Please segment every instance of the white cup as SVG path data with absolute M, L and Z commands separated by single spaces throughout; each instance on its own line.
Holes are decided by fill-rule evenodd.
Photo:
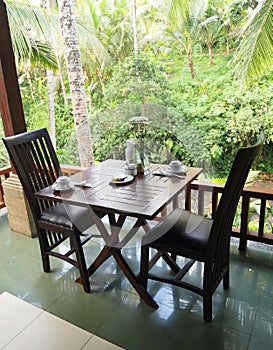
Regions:
M 177 172 L 181 171 L 181 162 L 178 160 L 174 160 L 170 162 L 169 167 L 170 171 L 173 172 Z
M 59 188 L 61 189 L 65 189 L 70 187 L 70 181 L 68 177 L 69 176 L 61 176 L 57 178 L 57 183 Z
M 136 176 L 137 174 L 137 167 L 135 163 L 129 163 L 131 164 L 126 164 L 125 167 L 125 174 L 128 175 Z

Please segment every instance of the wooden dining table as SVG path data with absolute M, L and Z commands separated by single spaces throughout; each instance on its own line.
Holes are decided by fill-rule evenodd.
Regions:
M 162 176 L 158 175 L 158 169 L 166 170 L 167 165 L 163 165 L 151 164 L 149 170 L 132 178 L 128 177 L 119 183 L 114 180 L 124 172 L 125 165 L 125 161 L 108 159 L 96 165 L 93 165 L 71 176 L 70 179 L 71 183 L 75 184 L 71 190 L 66 191 L 56 192 L 52 186 L 47 187 L 35 194 L 35 198 L 42 198 L 50 201 L 61 202 L 68 205 L 71 204 L 90 208 L 90 214 L 100 233 L 104 241 L 105 245 L 88 269 L 89 277 L 110 257 L 113 256 L 123 272 L 145 303 L 154 308 L 158 307 L 157 305 L 141 284 L 137 276 L 130 267 L 122 254 L 122 250 L 133 238 L 141 227 L 147 235 L 149 233 L 151 220 L 155 220 L 165 209 L 170 202 L 174 207 L 178 205 L 178 195 L 202 172 L 202 168 L 189 167 L 185 175 L 180 177 L 172 176 Z M 105 214 L 104 220 L 95 214 L 96 210 Z M 109 224 L 107 227 L 104 221 L 107 215 Z M 128 218 L 130 218 L 130 224 L 128 227 Z M 122 238 L 120 234 L 122 228 L 123 230 Z M 81 282 L 80 277 L 76 282 Z

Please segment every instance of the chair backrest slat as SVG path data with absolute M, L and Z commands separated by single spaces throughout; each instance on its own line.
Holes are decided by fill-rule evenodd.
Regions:
M 40 129 L 8 137 L 3 138 L 3 140 L 15 169 L 23 187 L 35 220 L 36 221 L 41 211 L 49 207 L 52 203 L 34 198 L 34 193 L 54 183 L 61 172 L 59 163 L 49 135 L 45 128 Z
M 224 257 L 223 254 L 229 254 L 229 247 L 231 231 L 235 214 L 241 194 L 254 159 L 260 154 L 264 140 L 264 136 L 262 134 L 255 145 L 239 149 L 234 160 L 220 200 L 216 211 L 211 231 L 207 253 L 209 254 L 214 261 L 215 278 L 217 279 L 217 273 L 223 270 L 221 265 L 226 263 L 225 257 L 228 260 L 228 256 Z

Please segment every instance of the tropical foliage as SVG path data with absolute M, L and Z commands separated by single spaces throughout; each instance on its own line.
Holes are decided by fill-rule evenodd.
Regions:
M 45 66 L 48 66 L 56 68 L 57 66 L 55 55 L 50 42 L 50 41 L 46 39 L 51 37 L 50 28 L 48 24 L 51 20 L 47 13 L 43 9 L 23 3 L 6 1 L 7 10 L 14 52 L 18 63 L 23 62 L 28 62 L 32 64 L 38 61 Z
M 249 13 L 246 23 L 241 30 L 239 38 L 242 38 L 233 58 L 233 63 L 235 63 L 235 69 L 236 75 L 242 82 L 255 80 L 269 67 L 273 65 L 273 4 L 272 0 L 260 0 L 254 11 Z
M 232 156 L 239 144 L 255 138 L 262 130 L 265 134 L 267 143 L 264 149 L 264 155 L 257 166 L 262 171 L 273 172 L 272 148 L 273 136 L 272 95 L 272 59 L 273 55 L 272 20 L 272 0 L 260 0 L 255 10 L 249 7 L 249 1 L 229 0 L 224 1 L 192 0 L 159 0 L 153 1 L 137 0 L 136 27 L 133 26 L 133 10 L 132 1 L 81 0 L 76 3 L 76 17 L 86 93 L 95 160 L 99 161 L 110 155 L 123 154 L 124 140 L 131 137 L 144 141 L 151 160 L 167 161 L 172 157 L 177 157 L 190 164 L 205 164 L 212 175 L 222 176 L 227 172 Z M 61 33 L 55 13 L 8 1 L 9 13 L 16 56 L 21 63 L 19 67 L 19 78 L 28 128 L 48 126 L 47 111 L 47 87 L 46 70 L 40 63 L 46 63 L 55 69 L 55 103 L 57 151 L 62 162 L 79 162 L 72 110 L 68 103 L 71 98 L 68 79 L 64 64 L 63 47 L 60 40 Z M 130 120 L 137 116 L 148 118 L 148 123 L 139 129 Z M 136 30 L 138 51 L 135 56 L 133 36 Z M 52 24 L 53 32 L 47 33 L 49 19 Z M 37 61 L 33 66 L 33 58 L 46 57 Z M 191 143 L 192 139 L 198 140 L 195 145 Z M 33 11 L 33 17 L 25 11 Z M 54 40 L 45 40 L 53 35 Z M 248 83 L 244 88 L 242 82 Z

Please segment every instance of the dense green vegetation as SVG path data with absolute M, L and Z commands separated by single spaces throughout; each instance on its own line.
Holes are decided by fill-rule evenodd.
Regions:
M 206 53 L 195 55 L 195 67 L 196 75 L 194 80 L 190 75 L 186 62 L 178 56 L 174 59 L 163 54 L 159 60 L 150 50 L 139 56 L 137 62 L 132 55 L 112 69 L 114 74 L 105 81 L 106 95 L 96 93 L 96 106 L 93 99 L 92 113 L 90 113 L 91 129 L 94 145 L 95 160 L 100 161 L 111 155 L 123 156 L 125 140 L 130 137 L 145 141 L 145 149 L 150 161 L 168 161 L 173 157 L 179 158 L 188 164 L 206 164 L 214 175 L 220 177 L 227 173 L 232 158 L 237 148 L 248 139 L 253 140 L 261 131 L 265 132 L 267 141 L 263 155 L 256 167 L 261 171 L 273 173 L 272 151 L 273 131 L 273 87 L 272 82 L 273 72 L 268 72 L 264 77 L 244 91 L 240 91 L 234 79 L 230 62 L 231 56 L 218 52 L 214 59 L 214 65 L 210 67 Z M 47 125 L 46 87 L 41 75 L 34 74 L 31 87 L 22 77 L 21 87 L 28 127 L 32 129 Z M 55 98 L 58 153 L 62 162 L 71 163 L 78 162 L 75 136 L 73 132 L 73 117 L 69 107 L 64 107 L 62 95 L 58 94 Z M 140 115 L 149 118 L 150 124 L 141 126 L 130 121 L 132 117 Z M 143 83 L 139 86 L 136 63 Z
M 142 0 L 137 2 L 139 13 L 138 28 L 132 28 L 132 15 L 128 9 L 128 1 L 102 1 L 94 2 L 87 0 L 77 2 L 77 15 L 88 105 L 95 160 L 100 161 L 110 156 L 123 157 L 126 138 L 135 138 L 138 152 L 144 150 L 149 161 L 167 162 L 176 157 L 189 165 L 203 165 L 210 176 L 221 177 L 227 173 L 231 160 L 239 145 L 255 139 L 261 132 L 265 132 L 266 140 L 263 154 L 255 168 L 266 173 L 273 173 L 273 154 L 272 150 L 273 134 L 273 68 L 267 69 L 261 78 L 242 88 L 242 81 L 234 67 L 240 64 L 233 57 L 240 57 L 242 74 L 249 75 L 248 66 L 244 60 L 252 58 L 233 55 L 238 51 L 238 32 L 249 9 L 249 1 L 230 0 L 224 1 L 209 1 L 205 12 L 200 10 L 206 1 L 170 1 L 173 6 L 168 13 L 168 1 L 158 1 L 158 7 L 152 1 Z M 58 157 L 62 163 L 79 164 L 77 145 L 68 79 L 63 66 L 61 44 L 55 55 L 59 57 L 58 68 L 55 72 L 55 120 Z M 28 130 L 48 125 L 48 92 L 46 72 L 39 61 L 34 64 L 30 53 L 31 60 L 21 63 L 18 68 L 20 86 Z M 254 50 L 256 64 L 251 66 L 251 77 L 255 76 L 259 52 L 263 53 L 262 67 L 268 62 L 268 51 L 259 43 L 258 50 Z M 267 0 L 263 10 L 258 18 L 271 27 L 270 16 L 265 17 L 270 11 L 271 2 Z M 0 156 L 1 167 L 9 161 L 1 143 Z M 133 34 L 137 29 L 138 51 L 134 51 Z M 244 45 L 245 54 L 252 44 L 251 37 Z M 186 5 L 176 9 L 177 4 Z M 264 44 L 268 39 L 263 35 Z M 142 121 L 133 117 L 142 117 Z M 38 17 L 37 8 L 34 15 Z
M 231 58 L 220 52 L 215 58 L 215 65 L 210 66 L 206 55 L 195 55 L 196 77 L 192 79 L 185 63 L 180 60 L 176 60 L 174 68 L 171 61 L 166 61 L 166 71 L 170 72 L 169 85 L 163 84 L 161 90 L 157 89 L 157 95 L 162 94 L 158 109 L 153 106 L 152 112 L 148 109 L 147 113 L 160 113 L 152 120 L 158 119 L 158 125 L 163 126 L 175 136 L 170 141 L 170 135 L 162 134 L 162 140 L 173 154 L 187 163 L 193 164 L 197 159 L 201 162 L 210 160 L 213 171 L 219 176 L 224 175 L 228 170 L 233 156 L 240 143 L 245 143 L 247 139 L 253 141 L 262 130 L 266 134 L 267 142 L 264 152 L 265 157 L 259 162 L 258 168 L 263 171 L 272 172 L 273 163 L 271 154 L 273 137 L 272 92 L 272 71 L 261 80 L 244 91 L 240 91 L 232 76 L 232 68 L 229 64 Z M 116 138 L 120 143 L 122 133 L 120 129 L 112 129 L 111 136 L 104 139 L 111 146 L 116 132 Z M 201 137 L 202 147 L 193 147 L 192 143 L 197 136 Z M 151 128 L 148 137 L 157 140 L 158 130 Z M 182 152 L 186 149 L 180 143 L 187 138 L 189 152 Z M 189 130 L 184 124 L 191 125 L 190 133 L 194 132 L 193 138 L 190 143 L 191 137 L 187 137 Z M 119 89 L 114 78 L 115 97 L 121 89 L 122 91 L 124 85 Z M 162 112 L 162 105 L 166 106 L 171 110 Z M 100 155 L 101 139 L 96 154 Z M 150 91 L 145 91 L 149 97 L 153 95 Z M 128 85 L 132 81 L 126 76 Z M 110 88 L 114 88 L 111 81 Z M 109 118 L 112 113 L 107 113 Z M 144 107 L 142 114 L 146 112 Z M 111 123 L 115 120 L 113 116 Z M 118 74 L 122 75 L 122 71 Z

